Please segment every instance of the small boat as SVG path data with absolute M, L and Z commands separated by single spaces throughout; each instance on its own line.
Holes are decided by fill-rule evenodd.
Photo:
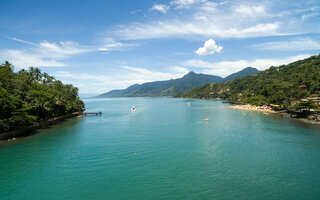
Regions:
M 203 118 L 203 121 L 208 122 L 209 120 L 209 118 L 205 118 L 204 120 Z

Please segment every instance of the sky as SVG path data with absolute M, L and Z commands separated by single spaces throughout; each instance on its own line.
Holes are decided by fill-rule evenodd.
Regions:
M 72 84 L 80 89 L 80 93 L 102 93 L 115 89 L 123 89 L 133 84 L 161 80 L 166 80 L 181 77 L 191 71 L 224 77 L 249 66 L 262 70 L 275 66 L 285 64 L 320 53 L 320 0 L 156 0 L 110 0 L 106 1 L 98 0 L 57 0 L 53 1 L 35 0 L 22 1 L 14 0 L 0 0 L 0 62 L 9 61 L 15 66 L 15 70 L 26 69 L 31 66 L 40 68 L 42 72 L 46 72 L 67 84 Z

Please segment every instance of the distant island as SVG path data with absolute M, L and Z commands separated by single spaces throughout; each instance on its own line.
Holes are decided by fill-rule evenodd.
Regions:
M 195 87 L 204 85 L 210 83 L 224 83 L 237 78 L 240 78 L 257 74 L 259 72 L 256 68 L 248 67 L 240 71 L 232 74 L 224 78 L 218 76 L 203 74 L 198 74 L 191 71 L 187 74 L 181 78 L 168 80 L 164 81 L 160 81 L 150 82 L 139 85 L 140 84 L 135 84 L 123 90 L 113 90 L 109 92 L 97 96 L 98 98 L 115 97 L 153 97 L 170 96 L 174 96 L 180 93 L 185 92 Z
M 39 69 L 31 67 L 27 70 L 23 69 L 17 72 L 14 72 L 14 66 L 7 61 L 0 65 L 0 136 L 2 136 L 4 132 L 26 128 L 31 126 L 35 126 L 60 118 L 66 117 L 76 112 L 81 112 L 84 108 L 84 104 L 78 96 L 78 89 L 69 84 L 65 84 L 51 76 L 46 73 L 42 73 Z

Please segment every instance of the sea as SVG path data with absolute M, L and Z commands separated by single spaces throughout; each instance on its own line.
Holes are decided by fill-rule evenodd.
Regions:
M 73 118 L 41 130 L 30 136 L 0 143 L 0 200 L 77 200 L 81 199 L 98 200 L 205 200 L 265 199 L 269 200 L 320 199 L 320 127 L 277 115 L 254 111 L 233 109 L 220 101 L 171 98 L 118 98 L 96 99 L 88 98 L 84 100 L 88 112 L 102 112 L 102 115 Z M 135 112 L 131 111 L 132 106 L 136 107 Z

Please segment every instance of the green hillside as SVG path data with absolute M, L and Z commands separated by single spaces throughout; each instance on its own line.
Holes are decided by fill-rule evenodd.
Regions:
M 100 95 L 97 97 L 142 97 L 149 96 L 147 97 L 164 96 L 173 96 L 179 93 L 187 91 L 194 87 L 196 87 L 208 83 L 220 82 L 224 79 L 218 76 L 202 74 L 197 74 L 193 72 L 189 72 L 189 73 L 182 77 L 182 78 L 163 81 L 158 81 L 145 83 L 140 85 L 136 84 L 131 86 L 124 90 L 114 90 Z
M 16 73 L 13 70 L 13 66 L 8 62 L 6 62 L 0 66 L 0 133 L 9 130 L 22 128 L 42 122 L 52 118 L 61 116 L 82 110 L 85 106 L 78 96 L 78 89 L 70 85 L 64 85 L 61 81 L 53 79 L 55 78 L 45 73 L 41 73 L 39 69 L 31 67 L 28 71 L 23 69 Z
M 188 92 L 177 95 L 177 97 L 194 98 L 218 98 L 227 99 L 231 101 L 238 101 L 255 105 L 272 104 L 276 104 L 286 106 L 290 105 L 291 100 L 296 99 L 301 99 L 307 97 L 312 94 L 320 95 L 320 55 L 315 55 L 303 60 L 300 60 L 287 65 L 283 65 L 276 67 L 273 66 L 268 69 L 253 76 L 249 76 L 244 78 L 236 79 L 227 83 L 209 84 L 194 88 Z
M 203 74 L 197 74 L 193 72 L 190 72 L 181 78 L 163 81 L 158 81 L 145 83 L 140 85 L 139 84 L 135 84 L 123 90 L 113 90 L 109 92 L 102 94 L 98 96 L 99 98 L 108 97 L 145 97 L 174 96 L 182 92 L 185 92 L 195 87 L 203 85 L 209 83 L 223 83 L 233 79 L 240 78 L 256 74 L 260 71 L 254 68 L 249 67 L 230 75 L 224 78 L 218 76 Z

